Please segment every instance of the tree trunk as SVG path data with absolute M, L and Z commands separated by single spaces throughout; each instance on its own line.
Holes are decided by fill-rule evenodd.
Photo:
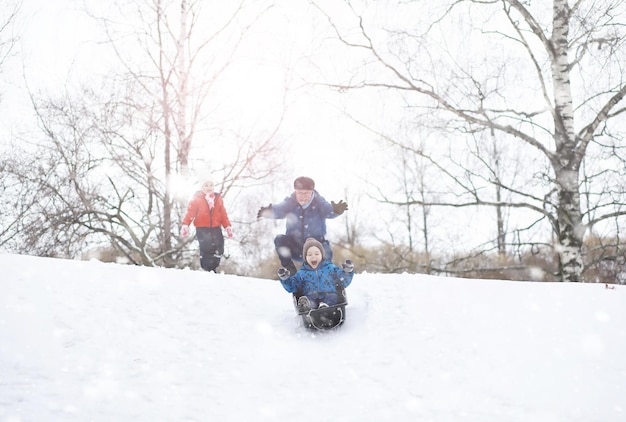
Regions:
M 178 68 L 177 73 L 179 76 L 178 85 L 177 106 L 178 110 L 177 127 L 179 148 L 178 149 L 178 162 L 180 166 L 180 171 L 184 176 L 188 176 L 188 164 L 190 148 L 191 148 L 190 134 L 187 129 L 187 100 L 189 96 L 187 85 L 188 77 L 186 44 L 188 43 L 188 30 L 187 26 L 188 16 L 188 7 L 187 0 L 181 0 L 180 32 L 177 43 Z
M 577 147 L 574 125 L 573 102 L 570 79 L 570 69 L 568 55 L 569 46 L 568 42 L 570 10 L 566 0 L 554 0 L 553 13 L 553 32 L 551 41 L 553 54 L 552 63 L 555 109 L 554 107 L 555 143 L 556 147 L 552 162 L 555 174 L 558 193 L 557 215 L 558 223 L 558 241 L 557 250 L 559 258 L 559 267 L 561 281 L 582 281 L 583 260 L 582 255 L 582 242 L 584 230 L 580 205 L 580 195 L 578 186 L 579 172 L 582 157 Z
M 578 171 L 567 169 L 561 169 L 557 174 L 558 198 L 558 208 L 557 212 L 558 222 L 558 238 L 559 244 L 557 249 L 559 260 L 559 270 L 562 281 L 568 281 L 575 282 L 582 281 L 583 262 L 582 253 L 582 242 L 585 229 L 582 220 L 582 216 L 580 206 L 580 197 L 578 189 Z
M 164 73 L 162 65 L 160 71 L 162 96 L 161 101 L 163 117 L 164 149 L 165 190 L 163 200 L 163 224 L 162 247 L 164 251 L 172 251 L 172 238 L 171 234 L 172 220 L 171 180 L 171 162 L 172 136 L 170 127 L 171 113 L 171 108 L 169 99 L 167 78 Z M 171 256 L 168 254 L 164 256 L 164 262 L 166 267 L 173 266 L 174 262 L 172 261 Z M 163 17 L 160 1 L 158 4 L 158 15 L 157 22 L 160 24 Z M 162 44 L 160 44 L 160 61 L 162 64 L 165 60 L 165 52 Z

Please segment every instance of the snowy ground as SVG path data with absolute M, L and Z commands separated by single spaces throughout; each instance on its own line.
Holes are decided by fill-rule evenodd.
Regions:
M 347 323 L 333 332 L 314 334 L 301 327 L 288 295 L 277 281 L 195 272 L 0 254 L 0 422 L 39 421 L 424 421 L 616 422 L 626 420 L 626 287 L 591 284 L 561 284 L 449 279 L 416 275 L 357 274 L 348 290 Z

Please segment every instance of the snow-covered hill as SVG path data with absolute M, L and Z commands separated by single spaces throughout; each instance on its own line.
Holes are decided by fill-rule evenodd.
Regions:
M 454 279 L 416 275 L 357 274 L 348 290 L 347 323 L 337 330 L 319 335 L 303 329 L 293 310 L 290 297 L 276 281 L 181 270 L 160 269 L 0 254 L 0 422 L 35 421 L 371 421 L 616 422 L 626 420 L 626 287 L 591 284 L 560 284 Z

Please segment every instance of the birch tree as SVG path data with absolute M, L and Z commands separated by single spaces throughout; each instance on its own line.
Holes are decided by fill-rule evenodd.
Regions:
M 595 206 L 593 216 L 587 213 L 587 204 L 581 202 L 581 166 L 598 166 L 598 160 L 612 168 L 623 178 L 625 171 L 619 169 L 620 140 L 623 136 L 626 87 L 623 67 L 626 60 L 626 3 L 616 0 L 554 0 L 550 2 L 524 2 L 516 0 L 464 0 L 437 2 L 415 0 L 400 2 L 344 1 L 343 16 L 324 2 L 314 2 L 328 20 L 335 39 L 360 59 L 359 67 L 346 80 L 327 84 L 343 91 L 361 89 L 382 89 L 400 99 L 412 113 L 422 113 L 419 124 L 443 132 L 456 143 L 469 133 L 492 132 L 502 144 L 499 149 L 522 149 L 529 161 L 525 183 L 511 183 L 482 173 L 483 181 L 498 186 L 500 194 L 507 192 L 512 199 L 504 202 L 469 183 L 456 182 L 454 188 L 458 198 L 451 202 L 414 200 L 432 206 L 480 206 L 522 208 L 539 215 L 539 219 L 547 221 L 554 235 L 553 249 L 558 257 L 558 278 L 563 281 L 582 281 L 584 269 L 584 236 L 588 229 L 609 219 L 623 219 L 624 196 L 611 196 L 610 192 L 621 192 L 618 181 L 596 174 L 591 184 L 595 201 L 604 205 L 601 213 Z M 382 137 L 404 147 L 404 141 L 371 122 Z M 446 173 L 446 165 L 435 158 L 433 163 Z

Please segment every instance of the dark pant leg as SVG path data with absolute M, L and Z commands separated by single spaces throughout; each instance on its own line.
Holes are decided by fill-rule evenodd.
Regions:
M 318 293 L 314 293 L 306 295 L 311 305 L 311 309 L 318 309 L 320 302 L 323 302 L 330 306 L 338 305 L 339 299 L 337 293 L 331 292 L 320 292 Z
M 196 230 L 196 235 L 199 243 L 200 255 L 200 263 L 202 268 L 207 271 L 215 271 L 219 264 L 224 251 L 224 238 L 220 227 L 198 227 Z
M 332 306 L 338 304 L 339 302 L 338 294 L 333 292 L 328 292 L 321 295 L 320 296 L 320 301 L 325 303 L 330 306 Z
M 293 261 L 302 261 L 302 245 L 299 245 L 292 237 L 284 235 L 279 235 L 275 237 L 274 242 L 276 251 L 282 266 L 290 270 L 291 274 L 295 274 L 295 265 Z
M 325 259 L 332 262 L 333 253 L 329 243 L 326 239 L 322 243 L 324 250 Z

